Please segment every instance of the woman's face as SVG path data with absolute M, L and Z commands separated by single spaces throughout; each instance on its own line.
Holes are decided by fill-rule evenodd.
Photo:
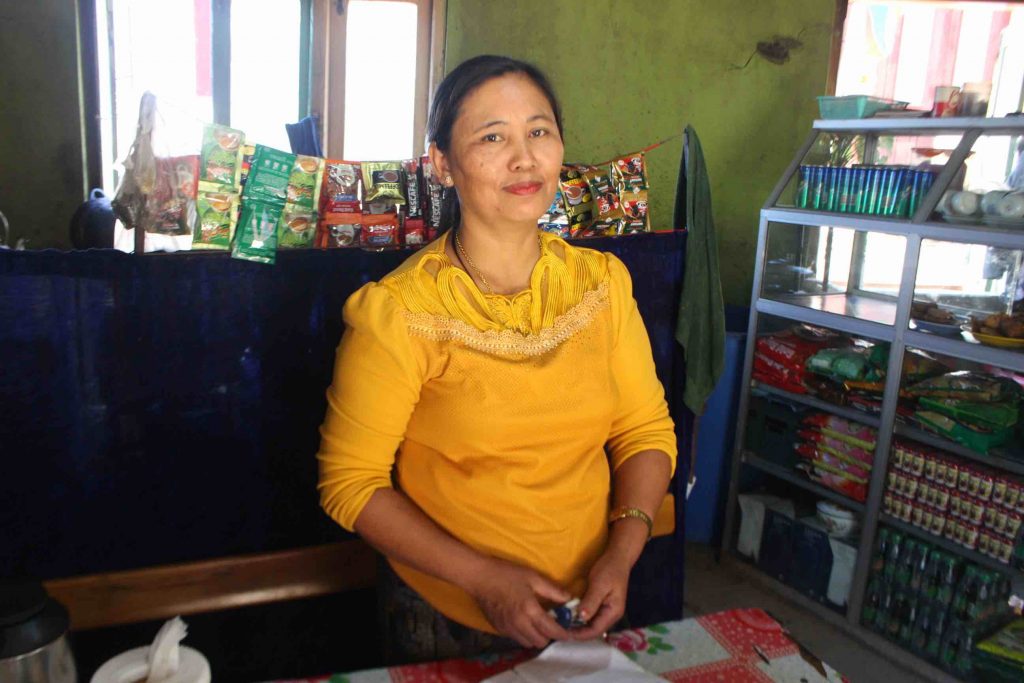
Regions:
M 463 100 L 452 131 L 450 148 L 446 154 L 432 146 L 436 166 L 443 175 L 450 174 L 457 189 L 463 214 L 491 223 L 533 222 L 550 207 L 557 187 L 564 151 L 552 108 L 542 91 L 525 75 L 509 74 L 486 81 Z

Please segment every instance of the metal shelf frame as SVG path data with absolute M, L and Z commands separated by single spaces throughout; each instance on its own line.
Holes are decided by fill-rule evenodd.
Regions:
M 769 475 L 803 489 L 816 495 L 830 500 L 860 513 L 865 512 L 863 504 L 816 483 L 803 476 L 798 472 L 767 460 L 747 451 L 743 457 L 743 463 Z
M 920 669 L 940 673 L 918 657 L 875 635 L 859 623 L 878 525 L 883 522 L 913 534 L 903 523 L 881 515 L 881 504 L 893 435 L 910 438 L 972 460 L 1024 475 L 1024 461 L 1011 460 L 997 453 L 983 455 L 895 421 L 905 348 L 909 347 L 1024 372 L 1024 354 L 936 336 L 910 329 L 909 323 L 923 239 L 1024 249 L 1024 232 L 985 226 L 960 226 L 930 220 L 937 204 L 981 134 L 1024 135 L 1024 116 L 1000 119 L 872 119 L 849 121 L 817 121 L 770 195 L 760 213 L 756 266 L 753 275 L 753 302 L 748 327 L 722 549 L 734 553 L 739 510 L 737 502 L 740 469 L 745 463 L 830 499 L 839 494 L 826 495 L 791 472 L 745 452 L 746 426 L 752 393 L 772 395 L 877 427 L 878 434 L 867 498 L 862 507 L 841 496 L 841 503 L 862 512 L 862 529 L 846 618 L 817 604 L 771 578 L 763 577 L 776 591 L 790 597 L 888 655 Z M 879 137 L 907 134 L 961 133 L 960 142 L 910 220 L 777 207 L 778 201 L 818 136 L 825 132 L 863 133 L 866 139 L 864 161 L 872 161 Z M 883 324 L 801 305 L 797 298 L 790 301 L 762 297 L 767 255 L 769 224 L 845 227 L 864 232 L 883 232 L 905 237 L 905 252 L 892 324 Z M 891 344 L 880 416 L 869 416 L 807 396 L 792 394 L 751 382 L 755 343 L 761 317 L 766 315 L 804 322 Z M 1009 568 L 996 561 L 958 546 L 950 550 L 979 563 L 992 562 L 1005 572 Z M 921 537 L 940 545 L 942 540 L 914 528 Z M 943 673 L 935 680 L 956 680 Z

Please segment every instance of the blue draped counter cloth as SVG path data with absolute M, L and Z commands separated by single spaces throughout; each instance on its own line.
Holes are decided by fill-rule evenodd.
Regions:
M 222 253 L 126 254 L 110 250 L 0 252 L 0 549 L 0 574 L 49 579 L 315 545 L 348 537 L 318 507 L 315 457 L 336 348 L 342 332 L 341 305 L 355 289 L 386 274 L 409 256 L 409 251 L 372 252 L 355 249 L 282 251 L 273 267 L 234 260 Z M 683 577 L 683 511 L 690 416 L 682 404 L 683 356 L 673 337 L 683 275 L 685 232 L 585 240 L 583 245 L 615 253 L 627 264 L 680 439 L 680 466 L 672 485 L 677 503 L 676 534 L 651 541 L 632 576 L 628 615 L 635 626 L 681 618 Z

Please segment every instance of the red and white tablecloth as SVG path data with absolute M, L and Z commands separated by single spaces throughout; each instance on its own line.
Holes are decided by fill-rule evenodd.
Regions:
M 739 609 L 608 634 L 608 641 L 645 669 L 668 680 L 690 683 L 814 683 L 822 681 L 846 681 L 843 677 L 828 666 L 801 652 L 799 647 L 784 631 L 781 625 L 760 609 Z M 295 679 L 276 683 L 476 683 L 502 672 L 536 654 L 521 652 L 335 674 L 307 679 Z

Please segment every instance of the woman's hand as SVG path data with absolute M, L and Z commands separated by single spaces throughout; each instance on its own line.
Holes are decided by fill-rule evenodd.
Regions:
M 490 623 L 500 634 L 514 639 L 525 647 L 542 648 L 553 640 L 568 640 L 572 638 L 569 632 L 562 628 L 541 604 L 541 600 L 561 604 L 572 598 L 565 589 L 535 571 L 508 561 L 492 558 L 485 570 L 479 573 L 467 590 L 476 600 Z
M 580 603 L 579 617 L 587 622 L 586 626 L 570 631 L 574 640 L 588 640 L 601 636 L 623 616 L 625 609 L 629 576 L 633 563 L 628 555 L 611 545 L 597 560 L 590 571 L 587 591 Z

